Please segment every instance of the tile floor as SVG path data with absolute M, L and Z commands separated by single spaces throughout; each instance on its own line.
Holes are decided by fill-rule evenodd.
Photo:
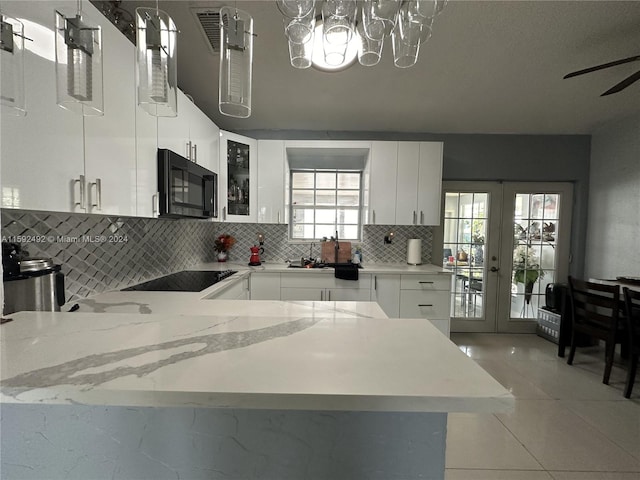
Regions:
M 449 414 L 445 480 L 640 480 L 640 378 L 636 382 L 631 399 L 625 399 L 622 394 L 626 372 L 621 364 L 614 365 L 609 387 L 601 383 L 604 366 L 604 354 L 601 347 L 578 348 L 573 366 L 566 365 L 566 359 L 556 357 L 557 345 L 534 335 L 482 334 L 454 334 L 450 337 L 460 348 L 500 382 L 517 398 L 514 412 L 497 414 Z

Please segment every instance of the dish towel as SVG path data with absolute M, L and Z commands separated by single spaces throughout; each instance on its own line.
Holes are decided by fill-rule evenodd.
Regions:
M 335 271 L 335 278 L 347 280 L 352 280 L 357 281 L 359 278 L 358 266 L 354 264 L 352 265 L 342 265 L 334 267 Z

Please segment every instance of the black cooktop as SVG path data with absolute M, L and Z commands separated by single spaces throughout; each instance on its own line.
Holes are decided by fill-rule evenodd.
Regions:
M 171 291 L 198 292 L 238 272 L 230 270 L 222 271 L 181 271 L 163 277 L 126 288 L 122 291 Z

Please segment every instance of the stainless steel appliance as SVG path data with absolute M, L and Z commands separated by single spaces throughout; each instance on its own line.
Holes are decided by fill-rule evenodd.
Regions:
M 51 259 L 18 259 L 14 256 L 6 259 L 3 256 L 3 279 L 5 304 L 4 309 L 4 314 L 9 314 L 19 311 L 60 311 L 60 307 L 65 304 L 65 293 L 64 274 L 60 272 L 62 266 L 54 264 Z
M 218 214 L 217 191 L 217 174 L 167 149 L 158 149 L 158 186 L 159 216 L 173 218 L 187 217 L 204 218 L 217 218 Z

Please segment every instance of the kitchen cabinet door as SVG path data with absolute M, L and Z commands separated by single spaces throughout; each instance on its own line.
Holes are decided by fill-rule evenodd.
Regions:
M 443 153 L 443 142 L 420 142 L 420 152 L 418 178 L 418 184 L 417 209 L 419 213 L 418 224 L 425 225 L 440 225 L 440 213 L 442 181 Z
M 418 188 L 418 174 L 420 146 L 419 142 L 399 142 L 398 147 L 397 191 L 395 215 L 396 225 L 416 225 L 418 216 L 417 208 Z
M 272 273 L 252 272 L 250 279 L 250 292 L 251 300 L 280 300 L 281 291 L 280 278 L 280 273 Z
M 131 216 L 136 215 L 136 173 L 135 110 L 136 106 L 135 83 L 135 47 L 104 17 L 100 16 L 104 48 L 103 57 L 104 115 L 85 117 L 85 177 L 87 184 L 87 213 L 126 215 Z
M 398 161 L 396 207 L 396 225 L 438 225 L 440 216 L 440 200 L 442 177 L 442 150 L 443 144 L 439 142 L 398 142 Z
M 373 284 L 371 295 L 371 300 L 377 302 L 388 317 L 392 318 L 396 318 L 400 316 L 400 275 L 381 275 L 377 274 L 374 275 Z
M 281 288 L 281 301 L 319 301 L 323 300 L 325 289 L 309 288 Z
M 221 207 L 220 220 L 225 221 L 243 223 L 257 223 L 257 140 L 221 130 L 220 137 L 220 171 L 218 179 L 218 185 L 219 203 Z
M 366 289 L 352 288 L 341 288 L 337 289 L 326 289 L 323 300 L 326 301 L 371 301 L 371 294 L 370 290 Z
M 280 140 L 258 140 L 257 144 L 259 161 L 258 160 L 257 171 L 258 196 L 257 219 L 258 223 L 272 223 L 279 224 L 284 222 L 285 196 L 287 192 L 285 189 L 285 154 L 284 141 Z
M 157 153 L 158 117 L 152 116 L 145 111 L 137 104 L 135 109 L 136 133 L 136 175 L 137 179 L 136 202 L 137 206 L 136 211 L 136 215 L 140 217 L 158 217 Z
M 191 153 L 191 147 L 189 143 L 189 131 L 190 115 L 193 108 L 193 104 L 182 91 L 177 90 L 177 117 L 158 117 L 157 121 L 158 125 L 158 148 L 168 149 L 186 158 L 190 159 Z
M 2 208 L 9 208 L 69 212 L 85 212 L 80 203 L 80 175 L 84 175 L 83 129 L 83 117 L 56 105 L 56 86 L 54 62 L 55 54 L 53 31 L 42 27 L 42 37 L 38 41 L 37 55 L 32 48 L 33 42 L 25 41 L 24 74 L 27 115 L 22 117 L 2 115 L 0 132 L 1 138 L 0 144 L 2 200 Z M 48 2 L 2 2 L 2 14 L 27 20 L 39 26 L 52 24 L 54 8 L 70 7 L 70 2 L 52 1 Z M 87 6 L 87 12 L 94 10 L 92 6 Z M 32 35 L 27 28 L 25 36 Z M 94 12 L 92 17 L 99 17 Z
M 195 104 L 191 104 L 189 109 L 190 113 L 189 124 L 189 140 L 191 143 L 191 160 L 208 169 L 217 173 L 219 172 L 220 136 L 220 130 Z
M 396 178 L 398 170 L 398 142 L 389 142 L 375 141 L 371 143 L 371 150 L 369 159 L 370 165 L 369 217 L 368 224 L 373 225 L 396 225 L 396 201 L 397 191 Z

